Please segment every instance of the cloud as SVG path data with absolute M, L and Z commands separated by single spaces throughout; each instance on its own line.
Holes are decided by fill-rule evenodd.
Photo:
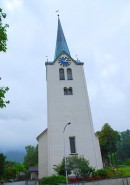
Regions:
M 3 3 L 5 7 L 6 7 L 8 11 L 13 12 L 16 10 L 21 8 L 23 3 L 23 0 L 7 0 L 5 1 L 3 0 Z
M 87 1 L 53 1 L 45 1 L 39 0 L 38 2 L 34 0 L 29 1 L 21 0 L 2 0 L 2 10 L 7 13 L 6 21 L 10 26 L 7 31 L 8 39 L 7 45 L 8 49 L 6 53 L 0 53 L 0 75 L 2 79 L 0 82 L 2 86 L 9 86 L 10 89 L 6 96 L 11 102 L 7 108 L 0 111 L 0 124 L 1 126 L 0 147 L 23 146 L 36 143 L 36 136 L 43 131 L 47 124 L 46 68 L 44 64 L 46 60 L 46 55 L 52 62 L 54 54 L 57 28 L 57 16 L 55 11 L 59 8 L 61 22 L 72 57 L 75 58 L 77 53 L 79 59 L 84 63 L 84 69 L 87 81 L 88 90 L 94 123 L 95 130 L 100 130 L 103 124 L 107 121 L 114 129 L 123 131 L 129 128 L 130 114 L 129 116 L 130 102 L 129 98 L 130 90 L 130 80 L 129 76 L 130 60 L 130 39 L 129 35 L 130 25 L 130 4 L 129 0 L 116 2 L 112 1 L 95 0 Z

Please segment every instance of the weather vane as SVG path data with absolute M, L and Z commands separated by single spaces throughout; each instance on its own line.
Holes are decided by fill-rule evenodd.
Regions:
M 56 10 L 57 16 L 59 16 L 59 10 Z
M 46 56 L 47 61 L 48 63 L 48 56 Z

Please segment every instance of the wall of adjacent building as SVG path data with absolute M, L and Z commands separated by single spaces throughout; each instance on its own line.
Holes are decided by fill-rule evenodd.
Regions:
M 43 177 L 48 176 L 48 143 L 47 130 L 41 134 L 38 140 L 38 178 L 41 179 Z

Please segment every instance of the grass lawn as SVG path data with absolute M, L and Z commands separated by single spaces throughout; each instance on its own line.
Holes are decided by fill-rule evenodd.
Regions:
M 119 168 L 118 169 L 118 173 L 124 177 L 125 176 L 130 176 L 130 167 L 121 167 Z

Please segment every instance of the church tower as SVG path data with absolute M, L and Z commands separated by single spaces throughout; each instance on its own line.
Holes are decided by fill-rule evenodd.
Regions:
M 63 159 L 64 155 L 68 156 L 73 155 L 82 155 L 89 161 L 90 165 L 98 169 L 102 169 L 102 162 L 99 144 L 98 139 L 94 132 L 92 119 L 89 101 L 85 78 L 83 66 L 83 63 L 78 60 L 74 60 L 71 56 L 60 22 L 59 15 L 58 18 L 58 25 L 56 45 L 55 51 L 54 62 L 46 62 L 47 91 L 47 117 L 48 121 L 47 128 L 37 137 L 39 149 L 39 178 L 50 175 L 54 174 L 53 167 L 54 165 L 58 165 L 61 161 Z

